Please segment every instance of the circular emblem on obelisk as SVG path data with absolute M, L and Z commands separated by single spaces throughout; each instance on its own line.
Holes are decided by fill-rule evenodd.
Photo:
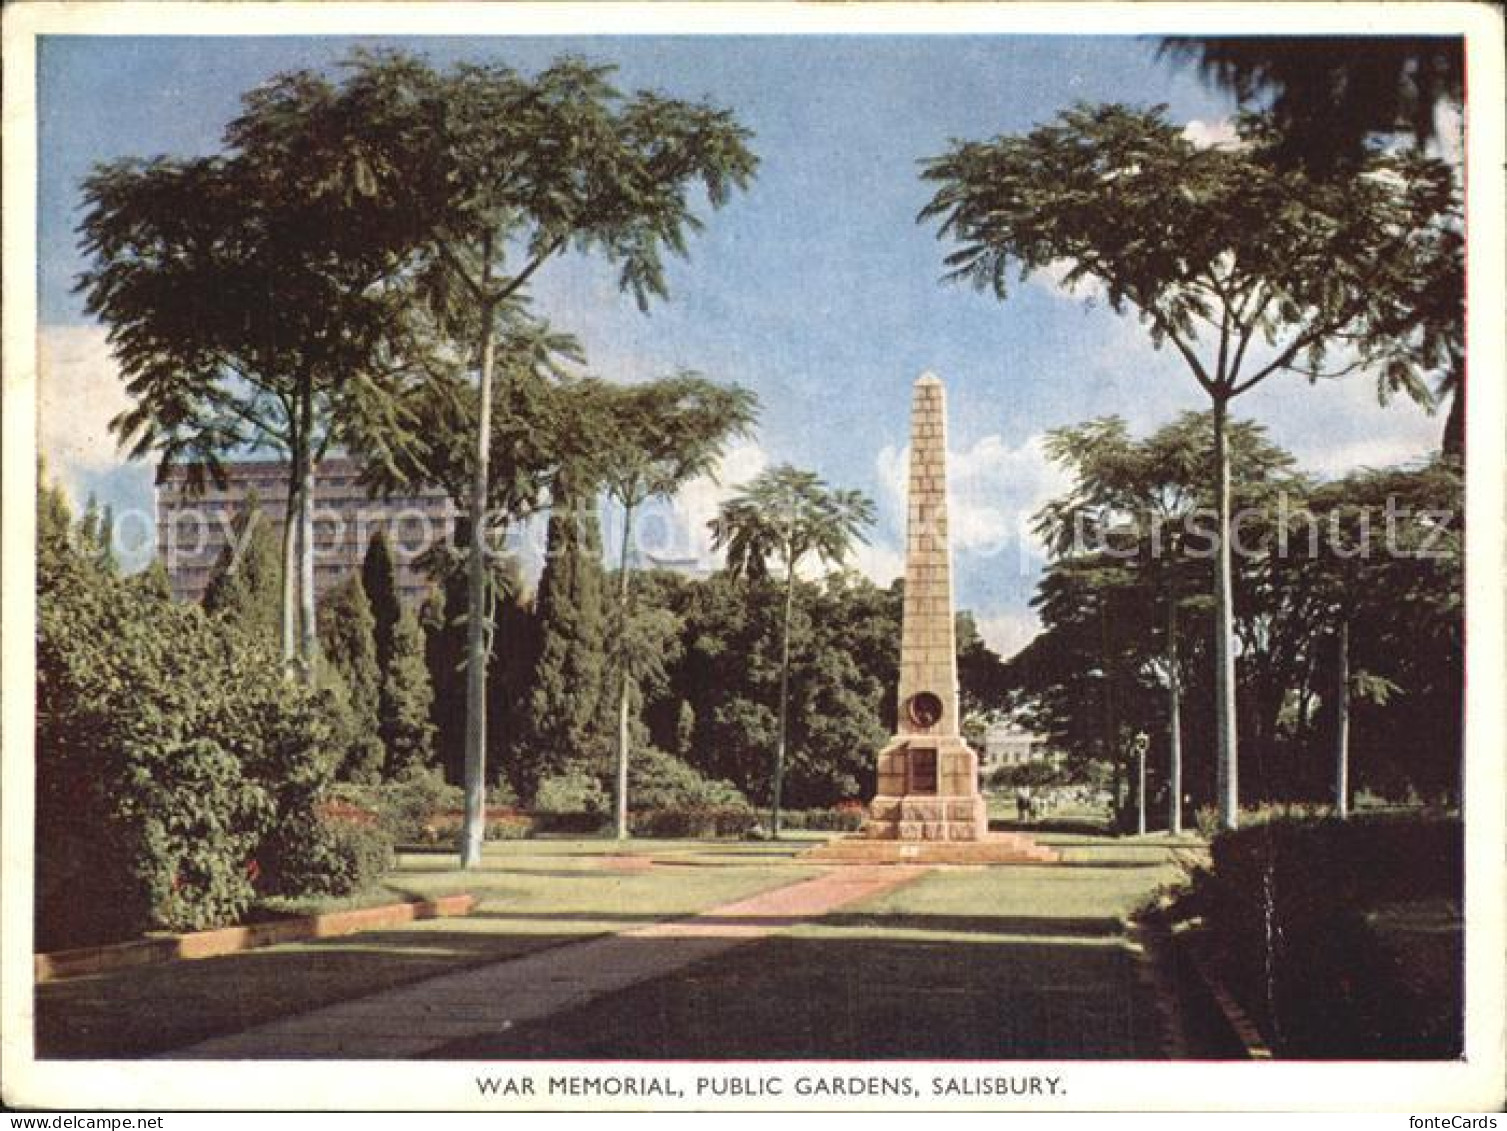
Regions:
M 928 728 L 936 724 L 942 718 L 943 704 L 939 697 L 931 692 L 920 692 L 910 697 L 906 708 L 908 717 L 913 724 L 919 727 Z

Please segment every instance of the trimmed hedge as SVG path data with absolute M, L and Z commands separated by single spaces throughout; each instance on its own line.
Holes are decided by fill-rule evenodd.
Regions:
M 1221 974 L 1283 1056 L 1318 1058 L 1402 1058 L 1458 1055 L 1459 1033 L 1442 1043 L 1424 1019 L 1449 1003 L 1422 1001 L 1408 989 L 1411 980 L 1367 921 L 1379 906 L 1415 900 L 1463 900 L 1463 830 L 1459 819 L 1415 815 L 1387 816 L 1278 818 L 1217 835 L 1210 845 L 1211 867 L 1195 874 L 1193 885 L 1180 902 L 1180 913 L 1203 917 Z
M 630 830 L 634 835 L 661 838 L 743 838 L 758 822 L 757 814 L 745 805 L 682 805 L 630 813 Z
M 865 808 L 850 806 L 840 806 L 832 808 L 781 811 L 781 825 L 784 830 L 794 831 L 856 832 L 861 826 L 866 816 Z

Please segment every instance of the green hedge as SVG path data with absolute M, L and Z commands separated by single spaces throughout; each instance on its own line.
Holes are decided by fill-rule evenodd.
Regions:
M 840 807 L 781 811 L 781 824 L 783 829 L 791 831 L 855 832 L 860 828 L 866 816 L 866 812 L 862 807 L 838 806 Z
M 682 805 L 630 813 L 630 831 L 637 836 L 664 838 L 743 838 L 758 822 L 758 815 L 746 805 Z
M 1410 981 L 1368 923 L 1368 915 L 1384 904 L 1423 900 L 1463 900 L 1463 831 L 1457 818 L 1389 815 L 1341 820 L 1331 817 L 1279 817 L 1216 836 L 1210 844 L 1210 867 L 1196 875 L 1181 912 L 1203 917 L 1221 974 L 1284 1056 L 1323 1058 L 1422 1057 L 1457 1055 L 1459 1050 L 1439 1038 L 1423 1020 L 1447 1003 L 1421 1001 L 1407 989 Z

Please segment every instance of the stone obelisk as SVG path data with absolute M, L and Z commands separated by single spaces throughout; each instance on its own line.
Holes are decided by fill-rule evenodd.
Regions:
M 978 757 L 961 736 L 947 498 L 945 393 L 940 379 L 928 372 L 915 382 L 912 405 L 906 560 L 898 704 L 898 732 L 879 754 L 877 792 L 862 834 L 869 839 L 915 841 L 975 841 L 987 836 L 987 817 L 978 782 Z

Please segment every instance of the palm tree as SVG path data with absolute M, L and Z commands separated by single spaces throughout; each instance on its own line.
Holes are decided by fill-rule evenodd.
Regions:
M 748 434 L 756 418 L 756 396 L 740 386 L 719 386 L 691 372 L 645 384 L 609 388 L 615 438 L 604 458 L 607 493 L 624 509 L 619 561 L 619 585 L 616 675 L 619 689 L 615 805 L 615 836 L 624 840 L 628 835 L 627 808 L 631 687 L 635 665 L 623 652 L 634 637 L 629 562 L 634 512 L 651 499 L 671 497 L 690 480 L 713 473 L 729 439 Z
M 845 561 L 855 540 L 867 542 L 863 530 L 874 523 L 874 503 L 859 491 L 831 489 L 816 474 L 783 463 L 762 473 L 721 506 L 718 515 L 710 524 L 714 549 L 725 549 L 729 573 L 757 580 L 768 576 L 771 559 L 784 568 L 785 584 L 781 655 L 778 734 L 772 794 L 772 834 L 779 836 L 781 791 L 788 737 L 790 634 L 796 574 L 799 564 L 811 554 L 832 566 Z

